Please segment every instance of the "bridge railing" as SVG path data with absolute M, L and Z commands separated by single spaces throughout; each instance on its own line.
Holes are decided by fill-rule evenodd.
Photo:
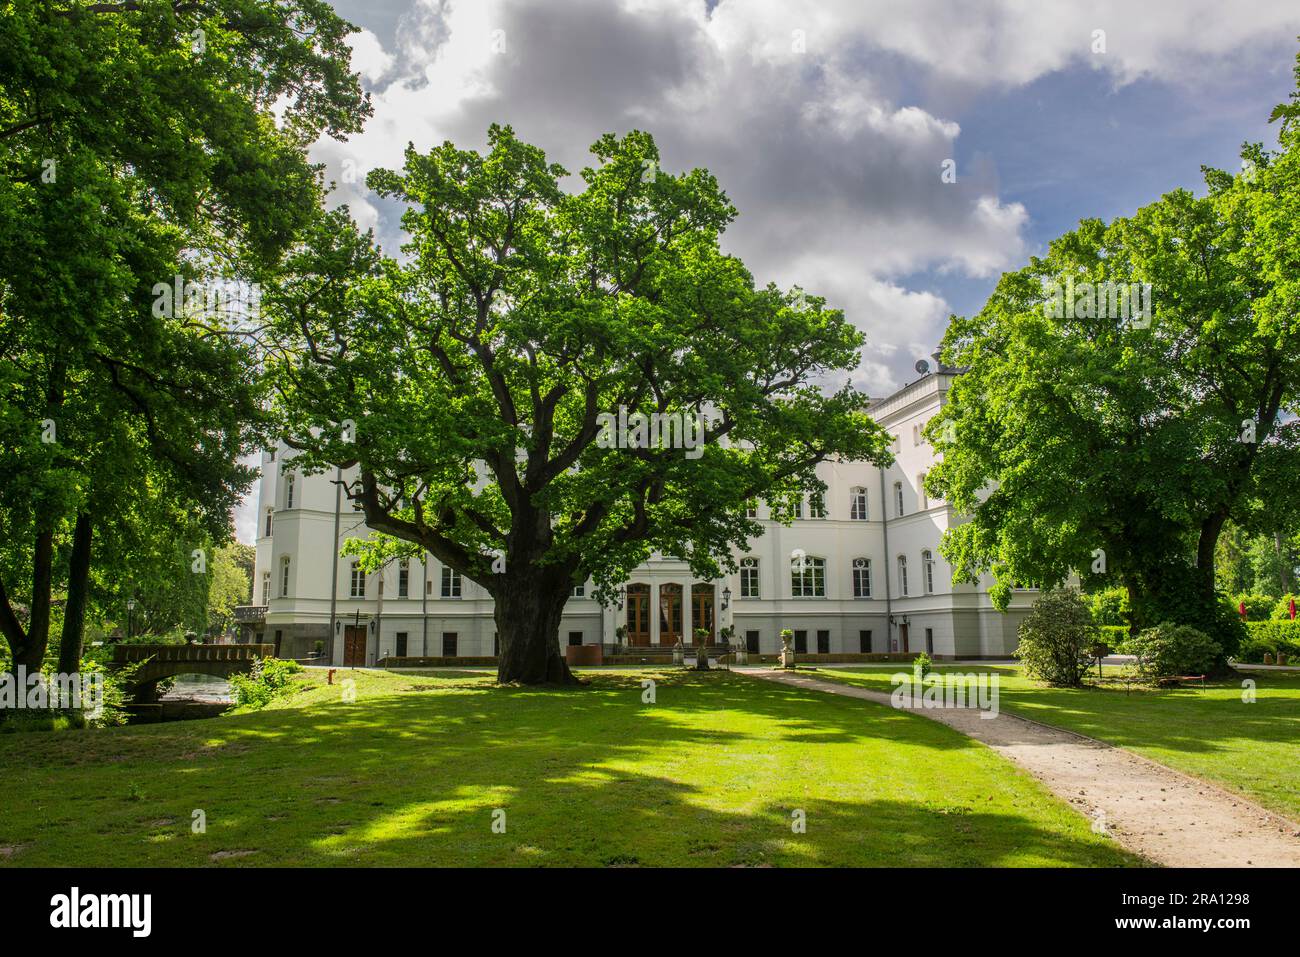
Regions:
M 130 664 L 152 659 L 155 663 L 170 662 L 201 662 L 246 661 L 274 655 L 274 644 L 196 645 L 150 645 L 133 644 L 114 646 L 113 664 Z

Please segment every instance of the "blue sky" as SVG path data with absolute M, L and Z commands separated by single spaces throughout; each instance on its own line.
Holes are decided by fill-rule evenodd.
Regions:
M 1206 0 L 1061 2 L 910 0 L 334 0 L 339 12 L 364 30 L 353 40 L 353 64 L 372 93 L 376 113 L 364 132 L 345 143 L 323 140 L 312 151 L 355 214 L 394 253 L 401 240 L 397 209 L 366 191 L 363 173 L 376 166 L 397 167 L 408 140 L 423 150 L 446 139 L 481 149 L 489 122 L 507 123 L 572 171 L 587 163 L 587 146 L 605 131 L 647 130 L 656 137 L 665 170 L 704 166 L 716 175 L 741 212 L 724 240 L 762 282 L 797 285 L 828 297 L 868 338 L 854 384 L 876 396 L 914 379 L 913 364 L 936 348 L 951 313 L 977 312 L 1002 271 L 1017 268 L 1081 218 L 1124 216 L 1175 187 L 1202 190 L 1201 164 L 1237 169 L 1242 141 L 1274 142 L 1267 116 L 1293 89 L 1300 5 L 1293 0 Z M 956 161 L 957 183 L 941 182 L 943 160 Z

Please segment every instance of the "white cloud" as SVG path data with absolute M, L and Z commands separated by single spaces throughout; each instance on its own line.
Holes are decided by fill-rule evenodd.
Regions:
M 369 33 L 357 40 L 358 67 L 373 81 L 375 114 L 364 132 L 343 144 L 322 141 L 313 154 L 341 181 L 345 163 L 358 175 L 337 192 L 364 226 L 375 226 L 390 251 L 399 240 L 395 209 L 366 192 L 363 173 L 376 166 L 399 167 L 408 141 L 422 151 L 445 139 L 481 148 L 489 122 L 507 123 L 573 171 L 588 163 L 587 147 L 600 133 L 640 128 L 655 134 L 667 170 L 704 166 L 716 175 L 742 213 L 724 241 L 758 277 L 828 295 L 870 339 L 858 379 L 873 395 L 901 382 L 918 356 L 927 356 L 942 333 L 948 307 L 934 294 L 905 288 L 911 277 L 925 270 L 986 279 L 1024 260 L 1029 210 L 999 198 L 995 172 L 987 162 L 959 170 L 956 184 L 940 181 L 942 161 L 958 155 L 959 123 L 919 106 L 899 90 L 900 64 L 923 78 L 974 92 L 1026 84 L 1052 71 L 1083 63 L 1112 74 L 1117 85 L 1145 76 L 1171 80 L 1211 74 L 1217 58 L 1229 57 L 1256 38 L 1297 32 L 1294 0 L 1233 6 L 1210 0 L 1162 4 L 1104 0 L 1084 6 L 1004 0 L 973 8 L 956 0 L 816 0 L 574 0 L 540 3 L 521 0 L 418 0 L 399 23 L 395 52 L 385 51 Z M 1091 50 L 1096 29 L 1106 30 L 1106 53 Z

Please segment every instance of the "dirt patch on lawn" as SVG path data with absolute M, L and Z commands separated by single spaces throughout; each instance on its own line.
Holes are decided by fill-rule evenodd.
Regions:
M 1175 867 L 1300 867 L 1300 826 L 1214 785 L 1183 774 L 1132 753 L 1082 736 L 1002 712 L 990 720 L 974 709 L 944 708 L 916 711 L 989 746 L 1022 767 L 1091 820 L 1094 831 L 1110 835 L 1128 849 L 1160 865 Z M 891 706 L 889 694 L 788 672 L 754 671 L 747 674 L 789 685 L 841 695 Z

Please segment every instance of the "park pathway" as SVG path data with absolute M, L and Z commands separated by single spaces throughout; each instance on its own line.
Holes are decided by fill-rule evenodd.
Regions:
M 1300 826 L 1224 790 L 1103 742 L 1001 712 L 994 718 L 981 718 L 975 709 L 917 709 L 918 714 L 937 721 L 987 745 L 1026 770 L 1093 822 L 1093 829 L 1110 835 L 1126 848 L 1158 864 L 1173 867 L 1300 867 Z M 741 673 L 791 686 L 861 699 L 891 707 L 889 694 L 814 678 L 805 673 L 754 669 Z

